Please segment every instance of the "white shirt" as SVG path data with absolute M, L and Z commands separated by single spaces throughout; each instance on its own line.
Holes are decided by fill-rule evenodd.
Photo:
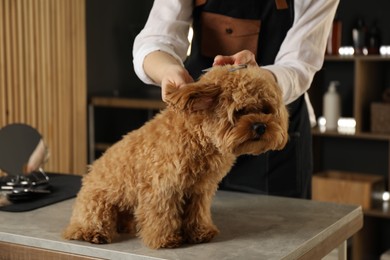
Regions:
M 338 4 L 340 0 L 299 0 L 294 2 L 294 21 L 285 38 L 276 57 L 274 64 L 262 67 L 273 72 L 282 91 L 285 104 L 289 104 L 305 93 L 309 88 L 315 73 L 322 68 L 327 40 Z M 156 84 L 145 73 L 143 69 L 143 61 L 146 55 L 154 51 L 158 50 L 166 52 L 170 54 L 183 64 L 183 62 L 186 58 L 189 45 L 187 36 L 192 22 L 193 0 L 155 0 L 148 19 L 144 28 L 135 39 L 133 47 L 134 69 L 138 77 L 146 84 Z M 315 124 L 315 118 L 313 110 L 306 93 L 305 98 L 308 104 L 309 111 L 311 122 Z

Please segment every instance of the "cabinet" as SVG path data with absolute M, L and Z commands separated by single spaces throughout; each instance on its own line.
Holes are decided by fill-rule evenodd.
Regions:
M 342 117 L 353 117 L 356 121 L 356 133 L 352 135 L 341 134 L 336 131 L 321 132 L 317 128 L 313 129 L 314 174 L 322 171 L 341 170 L 380 175 L 384 177 L 386 189 L 390 188 L 390 134 L 377 134 L 370 131 L 370 107 L 372 102 L 382 102 L 382 95 L 385 89 L 390 87 L 390 57 L 376 56 L 353 56 L 347 57 L 327 56 L 322 69 L 315 77 L 309 93 L 317 117 L 322 116 L 322 98 L 330 81 L 337 80 L 341 83 L 338 89 L 342 99 Z M 353 259 L 376 259 L 385 251 L 390 248 L 390 211 L 387 204 L 377 204 L 373 209 L 364 210 L 365 224 L 361 232 L 354 237 L 354 245 L 352 253 Z
M 342 117 L 353 117 L 356 121 L 356 133 L 352 135 L 340 134 L 336 131 L 332 131 L 320 132 L 317 128 L 313 129 L 314 151 L 315 160 L 314 163 L 315 172 L 335 166 L 332 159 L 325 154 L 331 147 L 336 148 L 337 143 L 343 146 L 350 144 L 355 146 L 349 151 L 340 149 L 340 154 L 333 150 L 333 156 L 339 157 L 344 165 L 348 162 L 348 157 L 354 156 L 359 150 L 366 154 L 361 158 L 369 167 L 360 167 L 365 163 L 355 161 L 343 170 L 368 171 L 377 174 L 383 175 L 387 182 L 386 188 L 389 188 L 389 183 L 390 169 L 389 165 L 390 157 L 389 153 L 390 134 L 380 134 L 372 133 L 370 129 L 370 107 L 372 102 L 380 102 L 385 89 L 390 87 L 390 57 L 376 56 L 356 56 L 348 57 L 328 56 L 325 60 L 323 68 L 316 76 L 309 92 L 314 109 L 317 117 L 322 116 L 322 98 L 330 81 L 337 80 L 340 82 L 339 90 L 342 101 Z

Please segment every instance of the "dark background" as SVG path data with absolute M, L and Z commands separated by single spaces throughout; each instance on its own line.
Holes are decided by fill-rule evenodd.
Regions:
M 132 63 L 132 48 L 134 39 L 139 32 L 143 27 L 146 21 L 153 2 L 152 0 L 133 1 L 134 0 L 87 0 L 87 4 L 86 8 L 87 12 L 87 72 L 88 94 L 89 96 L 103 93 L 108 94 L 131 95 L 143 88 L 143 84 L 135 75 Z

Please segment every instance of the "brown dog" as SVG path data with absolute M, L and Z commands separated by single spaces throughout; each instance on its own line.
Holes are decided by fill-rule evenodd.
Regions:
M 278 150 L 284 147 L 288 139 L 288 113 L 281 99 L 281 91 L 272 78 L 260 68 L 252 67 L 234 70 L 231 65 L 216 67 L 201 77 L 199 81 L 179 89 L 171 87 L 167 92 L 168 107 L 138 130 L 132 131 L 106 151 L 104 155 L 93 163 L 88 174 L 83 178 L 83 185 L 77 197 L 70 223 L 64 233 L 64 238 L 84 240 L 94 243 L 110 243 L 117 232 L 136 232 L 146 245 L 152 248 L 170 248 L 177 247 L 184 243 L 200 243 L 210 241 L 218 232 L 210 213 L 211 202 L 220 181 L 228 173 L 238 156 L 244 154 L 257 155 L 269 150 Z

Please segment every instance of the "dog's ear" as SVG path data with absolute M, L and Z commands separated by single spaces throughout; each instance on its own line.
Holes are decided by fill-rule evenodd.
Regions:
M 165 100 L 169 106 L 176 108 L 180 110 L 196 111 L 207 110 L 211 109 L 215 104 L 216 100 L 221 92 L 220 86 L 213 84 L 206 84 L 199 81 L 197 82 L 191 83 L 183 86 L 179 88 L 170 85 L 166 87 L 165 96 Z

